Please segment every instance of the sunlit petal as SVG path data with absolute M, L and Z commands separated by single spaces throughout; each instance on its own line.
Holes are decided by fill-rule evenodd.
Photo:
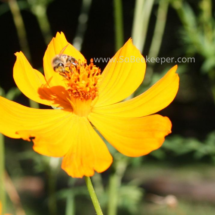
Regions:
M 93 112 L 96 113 L 107 114 L 112 116 L 125 117 L 137 117 L 146 116 L 157 112 L 163 109 L 169 105 L 172 102 L 176 95 L 178 91 L 179 85 L 179 77 L 177 73 L 176 74 L 177 66 L 174 66 L 169 70 L 167 74 L 149 89 L 147 91 L 140 95 L 130 100 L 123 102 L 107 106 L 101 107 L 94 107 Z
M 93 175 L 94 171 L 101 172 L 107 169 L 112 164 L 112 158 L 106 146 L 102 140 L 94 130 L 86 118 L 77 116 L 69 112 L 61 110 L 42 110 L 29 108 L 0 97 L 0 109 L 1 117 L 0 130 L 3 134 L 12 138 L 22 138 L 29 141 L 33 140 L 34 144 L 33 149 L 41 154 L 49 156 L 58 157 L 65 156 L 62 167 L 70 175 L 74 177 L 82 177 L 85 175 Z
M 132 44 L 132 40 L 130 38 L 125 45 L 119 50 L 108 64 L 103 72 L 102 77 L 99 88 L 99 99 L 95 106 L 103 106 L 115 103 L 120 101 L 126 98 L 132 94 L 139 86 L 142 82 L 145 74 L 145 70 L 146 66 L 145 61 L 139 50 Z
M 74 115 L 70 112 L 59 110 L 45 110 L 29 108 L 3 98 L 4 97 L 0 97 L 0 110 L 1 116 L 0 131 L 5 135 L 12 138 L 22 138 L 29 141 L 34 136 L 34 147 L 35 151 L 45 155 L 52 156 L 63 156 L 68 150 L 70 146 L 66 137 L 69 133 L 72 126 L 73 120 Z
M 66 48 L 63 53 L 64 54 L 74 57 L 77 60 L 85 61 L 85 59 L 83 55 L 74 47 L 66 40 L 64 33 L 60 32 L 62 33 L 57 33 L 56 35 L 49 44 L 44 56 L 43 60 L 44 68 L 45 75 L 47 80 L 50 84 L 52 86 L 64 85 L 63 78 L 59 74 L 55 73 L 52 67 L 52 60 L 56 55 L 60 54 L 63 49 L 63 48 L 67 47 Z
M 128 156 L 133 157 L 141 156 L 147 154 L 156 149 L 160 147 L 164 141 L 164 137 L 170 133 L 171 133 L 171 121 L 167 117 L 163 117 L 159 115 L 153 115 L 145 117 L 137 118 L 127 118 L 113 117 L 91 113 L 88 118 L 92 123 L 99 131 L 105 138 L 108 142 L 114 146 L 117 150 L 123 154 Z
M 112 162 L 112 158 L 106 146 L 102 140 L 99 136 L 94 130 L 86 118 L 82 117 L 77 117 L 75 126 L 71 129 L 70 133 L 71 137 L 71 147 L 70 149 L 63 159 L 62 167 L 70 176 L 75 177 L 91 176 L 94 175 L 94 170 L 98 172 L 102 172 L 106 170 L 110 166 Z
M 120 49 L 108 64 L 103 73 L 99 68 L 94 65 L 93 61 L 87 64 L 82 54 L 71 45 L 67 41 L 63 33 L 57 33 L 56 37 L 52 39 L 48 47 L 44 56 L 44 62 L 45 78 L 38 70 L 33 69 L 25 57 L 22 52 L 16 53 L 17 58 L 14 68 L 14 79 L 17 85 L 22 92 L 31 99 L 42 104 L 58 107 L 58 109 L 52 110 L 47 110 L 35 109 L 23 106 L 0 96 L 0 132 L 5 135 L 12 138 L 21 138 L 25 140 L 33 142 L 33 149 L 37 152 L 46 156 L 59 157 L 63 157 L 62 167 L 70 176 L 80 178 L 84 176 L 93 176 L 95 171 L 100 173 L 106 170 L 112 164 L 112 157 L 102 139 L 94 129 L 95 127 L 101 135 L 120 152 L 125 155 L 132 157 L 142 156 L 160 147 L 164 141 L 166 135 L 171 134 L 171 122 L 169 118 L 158 115 L 150 115 L 169 105 L 176 95 L 179 85 L 179 78 L 176 72 L 177 66 L 173 67 L 164 77 L 148 90 L 139 96 L 128 101 L 118 103 L 133 93 L 143 81 L 146 66 L 144 58 L 139 51 L 132 43 L 131 39 Z M 57 63 L 55 70 L 51 67 L 53 58 L 61 54 L 65 54 L 75 58 L 78 62 L 74 61 L 66 56 L 60 56 L 67 60 L 64 61 L 60 70 Z
M 17 52 L 16 55 L 17 58 L 13 69 L 13 76 L 16 84 L 21 91 L 29 98 L 37 102 L 42 104 L 49 105 L 49 107 L 52 103 L 51 101 L 47 100 L 48 95 L 45 90 L 42 90 L 43 86 L 47 84 L 45 79 L 43 75 L 38 71 L 32 68 L 32 67 L 22 52 Z M 41 89 L 41 93 L 40 95 L 38 91 L 40 89 Z

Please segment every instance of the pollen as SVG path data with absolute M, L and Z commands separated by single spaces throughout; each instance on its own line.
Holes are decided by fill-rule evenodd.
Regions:
M 91 59 L 89 64 L 88 66 L 86 62 L 82 62 L 78 61 L 77 65 L 73 65 L 73 64 L 66 68 L 66 72 L 64 76 L 66 82 L 68 87 L 67 90 L 72 98 L 75 99 L 86 100 L 84 101 L 90 100 L 94 100 L 98 95 L 98 83 L 101 76 L 101 70 L 93 64 L 93 59 Z

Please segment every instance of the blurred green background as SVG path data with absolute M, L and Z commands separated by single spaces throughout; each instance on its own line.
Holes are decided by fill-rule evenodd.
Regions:
M 111 149 L 115 159 L 112 167 L 101 175 L 96 174 L 93 178 L 94 185 L 100 202 L 105 214 L 112 215 L 195 215 L 213 215 L 215 210 L 215 92 L 215 1 L 209 0 L 98 0 L 1 0 L 0 5 L 0 75 L 1 95 L 27 106 L 40 107 L 35 102 L 30 101 L 16 89 L 12 76 L 12 72 L 15 59 L 14 53 L 21 50 L 26 54 L 33 67 L 42 71 L 42 58 L 48 43 L 57 31 L 64 31 L 68 41 L 81 51 L 89 62 L 90 58 L 111 57 L 131 36 L 134 43 L 146 57 L 174 57 L 174 62 L 156 63 L 148 62 L 145 80 L 139 89 L 135 92 L 136 96 L 147 89 L 164 75 L 172 65 L 179 64 L 178 72 L 180 76 L 180 89 L 176 98 L 172 104 L 159 114 L 170 117 L 173 124 L 172 134 L 167 137 L 165 142 L 161 148 L 146 156 L 139 158 L 126 158 Z M 60 160 L 39 155 L 32 150 L 32 144 L 19 140 L 14 140 L 0 136 L 1 145 L 5 144 L 6 192 L 7 212 L 19 215 L 30 215 L 43 214 L 90 215 L 95 213 L 83 180 L 70 178 L 60 168 Z M 101 62 L 96 64 L 103 70 L 106 64 Z M 179 57 L 184 62 L 178 62 Z

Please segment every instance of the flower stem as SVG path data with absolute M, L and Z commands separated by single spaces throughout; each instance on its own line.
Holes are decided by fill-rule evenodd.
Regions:
M 109 179 L 109 193 L 108 210 L 108 215 L 116 215 L 117 213 L 118 196 L 117 193 L 118 193 L 118 189 L 119 185 L 118 187 L 119 182 L 117 174 L 112 174 Z
M 81 9 L 78 20 L 78 25 L 77 30 L 75 36 L 73 40 L 73 44 L 77 50 L 78 48 L 79 52 L 82 48 L 82 45 L 84 40 L 84 36 L 87 28 L 87 23 L 89 16 L 90 9 L 92 4 L 92 0 L 83 0 L 82 3 Z M 86 18 L 83 18 L 84 17 Z
M 150 47 L 149 52 L 148 54 L 150 60 L 152 57 L 157 58 L 157 57 L 159 53 L 162 41 L 166 23 L 167 15 L 169 4 L 170 3 L 169 0 L 160 0 L 159 2 L 159 6 L 158 8 L 156 22 L 154 31 L 151 44 Z M 149 78 L 147 79 L 151 82 L 152 81 L 153 69 L 154 64 L 153 63 L 149 61 L 148 68 L 148 74 L 150 74 Z
M 122 178 L 124 174 L 128 164 L 128 159 L 127 157 L 123 157 L 119 154 L 116 154 L 115 157 L 115 167 L 114 171 L 110 177 L 109 180 L 109 196 L 108 211 L 108 215 L 115 215 L 117 214 L 117 210 L 119 194 L 119 189 L 121 184 Z
M 154 2 L 154 0 L 149 1 L 141 0 L 136 0 L 135 11 L 133 24 L 132 35 L 134 45 L 141 51 L 139 52 L 143 52 L 145 44 L 148 28 L 150 18 L 152 9 Z
M 48 203 L 49 211 L 51 214 L 52 215 L 56 215 L 57 213 L 57 209 L 56 198 L 55 194 L 56 180 L 56 176 L 54 176 L 53 171 L 49 166 L 48 169 L 48 185 L 49 199 Z
M 169 3 L 169 1 L 165 0 L 161 0 L 160 2 L 159 0 L 159 5 L 158 9 L 157 16 L 154 33 L 153 34 L 152 41 L 149 52 L 149 58 L 153 57 L 155 58 L 158 56 L 160 49 L 164 32 L 166 21 L 168 9 Z
M 51 29 L 50 23 L 49 23 L 47 15 L 46 8 L 41 6 L 42 5 L 38 5 L 35 9 L 36 9 L 34 13 L 37 18 L 42 34 L 46 44 L 48 45 L 52 38 Z
M 28 47 L 26 32 L 23 19 L 22 18 L 20 10 L 16 0 L 8 0 L 8 4 L 12 14 L 14 22 L 17 32 L 19 40 L 20 45 L 22 50 L 28 58 L 29 60 L 30 58 L 30 51 Z
M 141 25 L 140 27 L 140 23 L 142 23 L 144 18 L 143 7 L 144 9 L 145 0 L 136 0 L 135 4 L 134 15 L 132 29 L 132 38 L 135 45 L 136 46 L 137 46 L 137 42 L 139 39 L 140 35 L 140 31 L 142 27 Z M 138 46 L 137 48 L 139 48 Z
M 97 173 L 95 173 L 92 179 L 94 186 L 96 192 L 98 197 L 102 195 L 103 193 L 104 195 L 104 187 L 103 187 L 101 174 Z
M 37 109 L 39 109 L 39 104 L 36 102 L 30 99 L 29 100 L 30 107 Z
M 67 201 L 66 206 L 66 215 L 75 215 L 75 209 L 74 198 L 74 194 L 71 192 L 70 192 L 67 197 L 66 203 Z
M 115 32 L 115 47 L 116 51 L 121 48 L 124 42 L 123 29 L 123 22 L 122 5 L 122 1 L 120 0 L 114 0 L 114 10 Z
M 48 205 L 49 213 L 52 215 L 57 215 L 57 209 L 56 192 L 56 184 L 57 180 L 56 175 L 56 169 L 54 168 L 58 167 L 52 164 L 52 162 L 57 158 L 53 158 L 45 157 L 43 159 L 44 164 L 46 167 L 46 173 L 48 184 Z
M 2 212 L 4 215 L 5 205 L 5 189 L 4 184 L 5 186 L 4 181 L 4 169 L 5 165 L 4 160 L 4 137 L 1 133 L 0 136 L 0 200 L 2 204 Z
M 103 215 L 103 213 L 101 209 L 100 205 L 95 192 L 91 181 L 90 177 L 85 177 L 85 181 L 90 195 L 92 201 L 96 212 L 97 214 L 98 215 Z

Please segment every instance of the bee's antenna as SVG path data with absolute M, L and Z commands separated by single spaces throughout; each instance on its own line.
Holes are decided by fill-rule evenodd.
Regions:
M 67 47 L 68 47 L 69 44 L 67 44 L 61 51 L 59 55 L 62 55 Z

